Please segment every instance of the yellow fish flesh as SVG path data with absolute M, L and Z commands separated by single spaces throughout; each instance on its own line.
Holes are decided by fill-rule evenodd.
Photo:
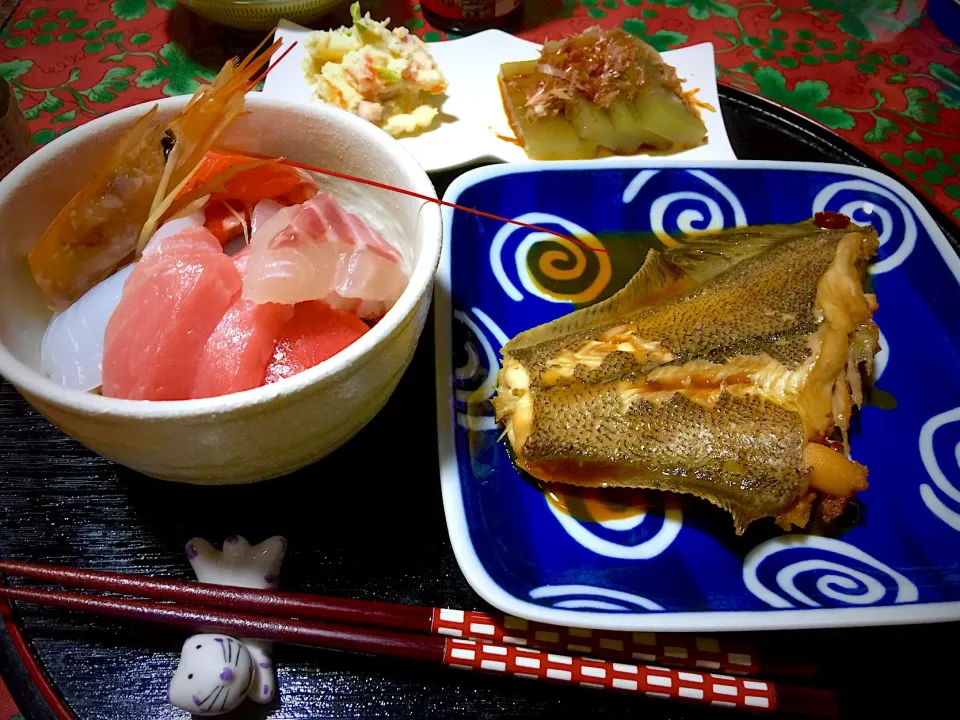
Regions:
M 870 372 L 879 332 L 872 321 L 877 299 L 863 290 L 863 269 L 879 244 L 874 228 L 855 226 L 841 216 L 847 227 L 828 229 L 809 221 L 791 225 L 750 226 L 685 240 L 665 251 L 650 250 L 642 267 L 624 288 L 607 300 L 519 334 L 502 348 L 503 363 L 494 404 L 520 468 L 543 481 L 595 487 L 626 486 L 687 493 L 703 498 L 732 513 L 738 534 L 759 517 L 775 516 L 785 526 L 806 524 L 815 494 L 843 499 L 866 487 L 866 470 L 825 443 L 841 434 L 844 445 L 852 406 L 862 403 L 861 371 Z

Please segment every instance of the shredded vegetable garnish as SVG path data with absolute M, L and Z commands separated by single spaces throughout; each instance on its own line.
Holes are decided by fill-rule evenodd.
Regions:
M 548 43 L 544 46 L 537 68 L 541 76 L 529 96 L 526 105 L 531 118 L 563 114 L 574 96 L 579 96 L 601 108 L 607 108 L 616 100 L 634 101 L 643 93 L 646 85 L 653 82 L 675 93 L 680 94 L 680 83 L 673 68 L 664 64 L 655 50 L 620 28 L 605 32 L 597 28 L 591 28 L 580 35 L 561 41 Z

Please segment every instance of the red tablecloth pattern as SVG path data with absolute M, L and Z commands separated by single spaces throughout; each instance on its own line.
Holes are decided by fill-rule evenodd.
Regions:
M 719 81 L 767 97 L 814 119 L 872 155 L 960 222 L 960 49 L 936 29 L 915 0 L 573 0 L 527 0 L 522 36 L 540 42 L 594 26 L 621 26 L 662 50 L 707 40 L 716 47 Z M 193 91 L 198 77 L 207 78 L 227 54 L 243 49 L 250 40 L 200 21 L 173 0 L 23 0 L 0 34 L 0 75 L 12 83 L 38 146 L 91 118 L 130 104 Z M 390 16 L 431 42 L 449 37 L 426 24 L 419 7 L 406 0 L 370 0 L 362 4 L 376 16 Z
M 707 41 L 715 44 L 718 81 L 775 100 L 824 125 L 870 154 L 960 222 L 960 48 L 943 36 L 923 14 L 923 3 L 910 0 L 545 0 L 527 0 L 521 36 L 540 43 L 594 26 L 621 26 L 661 50 Z M 198 19 L 171 0 L 22 0 L 0 33 L 0 76 L 11 83 L 37 145 L 45 144 L 90 119 L 122 107 L 162 97 L 194 92 L 198 78 L 210 78 L 225 58 L 250 46 L 250 38 L 224 31 Z M 390 16 L 430 42 L 452 37 L 426 24 L 419 6 L 405 0 L 369 0 L 361 3 L 377 17 Z M 0 682 L 0 720 L 23 720 L 5 687 Z M 332 22 L 346 21 L 344 10 Z

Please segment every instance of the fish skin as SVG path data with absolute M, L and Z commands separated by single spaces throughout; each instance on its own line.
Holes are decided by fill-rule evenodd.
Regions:
M 806 393 L 805 378 L 816 377 L 821 348 L 836 348 L 837 329 L 825 322 L 818 301 L 821 280 L 840 258 L 844 237 L 855 232 L 862 261 L 875 253 L 877 242 L 873 228 L 821 229 L 809 221 L 787 226 L 756 226 L 699 237 L 664 252 L 650 251 L 642 268 L 621 291 L 605 301 L 519 334 L 502 348 L 504 359 L 495 405 L 498 420 L 504 421 L 519 466 L 541 480 L 593 486 L 621 485 L 691 493 L 731 512 L 738 534 L 757 518 L 779 514 L 808 489 L 801 463 L 804 445 L 811 437 L 811 415 L 790 397 Z M 773 392 L 778 377 L 787 391 Z M 773 378 L 764 386 L 757 378 Z
M 805 442 L 802 424 L 797 415 L 757 396 L 739 397 L 723 392 L 715 406 L 709 409 L 678 394 L 663 402 L 638 401 L 624 410 L 620 391 L 614 386 L 573 384 L 547 388 L 535 396 L 534 404 L 537 427 L 524 444 L 518 463 L 535 477 L 549 482 L 552 468 L 570 479 L 570 468 L 551 467 L 551 462 L 537 462 L 534 458 L 576 458 L 585 479 L 577 484 L 592 486 L 626 486 L 691 493 L 710 501 L 731 513 L 737 528 L 743 530 L 752 520 L 789 505 L 808 488 L 805 473 L 799 469 Z
M 739 240 L 737 230 L 699 241 L 695 250 L 688 248 L 663 253 L 651 251 L 640 272 L 622 291 L 599 306 L 576 312 L 580 326 L 571 332 L 538 342 L 539 337 L 522 333 L 502 348 L 531 370 L 538 371 L 561 350 L 574 352 L 584 343 L 619 325 L 629 325 L 631 334 L 656 340 L 675 356 L 676 363 L 695 358 L 720 359 L 733 356 L 766 352 L 795 368 L 810 354 L 797 341 L 817 328 L 812 306 L 818 281 L 833 259 L 834 247 L 847 230 L 821 230 L 816 233 L 798 236 L 810 242 L 769 242 L 753 255 L 714 254 L 710 259 L 702 248 Z M 581 382 L 604 382 L 627 372 L 620 359 L 610 371 L 576 376 Z M 644 306 L 643 297 L 660 288 L 673 288 L 677 293 L 657 304 Z M 700 280 L 708 282 L 688 292 L 690 275 L 683 266 L 695 268 Z M 654 362 L 630 368 L 630 372 L 643 373 L 664 363 Z M 607 305 L 635 310 L 607 312 Z M 755 297 L 764 297 L 764 306 L 751 301 Z M 750 262 L 762 254 L 764 262 Z

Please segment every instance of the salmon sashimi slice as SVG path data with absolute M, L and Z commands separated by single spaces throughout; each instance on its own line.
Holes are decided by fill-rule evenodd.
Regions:
M 290 304 L 313 300 L 325 300 L 330 305 L 352 310 L 364 318 L 380 317 L 392 306 L 406 288 L 407 276 L 399 251 L 357 217 L 345 211 L 329 193 L 321 193 L 303 205 L 282 208 L 262 223 L 251 239 L 251 254 L 243 283 L 243 297 L 254 302 L 276 302 Z
M 120 302 L 107 324 L 104 345 L 102 394 L 111 397 L 142 400 L 180 400 L 192 397 L 199 364 L 208 340 L 241 288 L 241 276 L 232 260 L 224 254 L 218 240 L 204 228 L 190 228 L 149 246 L 127 280 Z
M 294 316 L 283 327 L 277 340 L 272 360 L 266 370 L 265 383 L 272 383 L 291 376 L 316 365 L 338 353 L 364 335 L 370 328 L 350 312 L 333 308 L 321 301 L 308 301 L 296 305 Z
M 210 199 L 204 209 L 204 220 L 203 224 L 218 240 L 223 246 L 233 238 L 242 235 L 249 222 L 245 206 L 237 201 L 228 200 Z
M 223 244 L 242 233 L 250 224 L 254 205 L 265 199 L 276 200 L 281 206 L 306 202 L 317 193 L 317 183 L 307 173 L 273 159 L 266 160 L 235 153 L 227 153 L 211 150 L 205 157 L 197 171 L 178 196 L 178 205 L 186 205 L 207 195 L 204 224 Z
M 199 190 L 211 190 L 214 197 L 236 200 L 252 205 L 265 198 L 289 198 L 290 202 L 304 202 L 315 194 L 317 184 L 308 174 L 278 160 L 266 160 L 237 153 L 228 153 L 210 150 L 196 172 L 181 192 L 179 198 Z

